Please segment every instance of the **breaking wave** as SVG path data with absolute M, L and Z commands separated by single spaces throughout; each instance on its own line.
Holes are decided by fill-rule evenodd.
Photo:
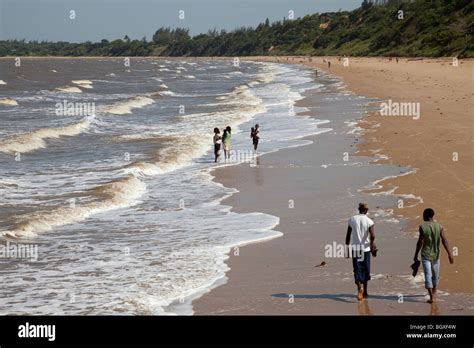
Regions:
M 19 105 L 17 104 L 19 103 L 15 100 L 10 98 L 0 98 L 0 105 L 15 106 Z
M 146 185 L 133 175 L 127 176 L 98 186 L 84 192 L 87 196 L 91 197 L 94 201 L 83 204 L 59 206 L 46 210 L 42 210 L 22 215 L 17 217 L 18 221 L 11 230 L 0 232 L 0 235 L 14 237 L 32 236 L 49 231 L 55 227 L 82 221 L 95 214 L 119 208 L 127 207 L 137 202 L 146 189 Z
M 101 111 L 112 114 L 120 115 L 125 114 L 132 114 L 132 109 L 137 108 L 141 108 L 153 104 L 155 101 L 150 98 L 142 96 L 137 96 L 123 101 L 121 101 L 106 107 Z
M 65 93 L 82 93 L 82 90 L 80 88 L 72 86 L 66 86 L 64 87 L 60 87 L 56 88 L 57 91 Z
M 79 134 L 89 127 L 91 123 L 91 118 L 89 117 L 77 123 L 61 127 L 53 128 L 44 128 L 25 133 L 16 134 L 0 140 L 0 152 L 13 154 L 18 152 L 23 153 L 30 152 L 47 146 L 45 140 L 51 138 L 58 138 L 64 136 L 74 136 Z

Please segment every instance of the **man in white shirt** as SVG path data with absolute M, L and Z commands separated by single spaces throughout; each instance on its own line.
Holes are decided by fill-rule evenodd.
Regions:
M 349 253 L 352 257 L 355 283 L 358 290 L 357 297 L 360 302 L 364 298 L 368 298 L 368 291 L 367 286 L 370 279 L 370 259 L 371 255 L 376 256 L 377 249 L 374 243 L 375 235 L 374 222 L 367 216 L 368 208 L 368 204 L 364 203 L 359 203 L 359 214 L 353 216 L 349 219 L 345 243 L 349 250 Z M 351 240 L 351 233 L 352 235 L 352 243 Z

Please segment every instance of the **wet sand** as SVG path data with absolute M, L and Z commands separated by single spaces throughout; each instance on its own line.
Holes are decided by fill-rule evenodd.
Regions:
M 393 174 L 399 168 L 397 175 L 410 169 L 401 168 L 390 152 L 389 166 L 366 165 L 359 167 L 342 163 L 341 156 L 346 151 L 354 155 L 367 155 L 372 150 L 383 149 L 380 139 L 371 147 L 367 145 L 382 127 L 374 128 L 374 122 L 367 122 L 372 116 L 364 117 L 362 121 L 367 131 L 364 139 L 344 129 L 343 121 L 347 121 L 347 116 L 338 117 L 336 112 L 329 126 L 335 131 L 309 138 L 315 142 L 308 146 L 283 150 L 260 157 L 256 168 L 245 165 L 215 170 L 216 180 L 240 191 L 224 202 L 238 212 L 260 211 L 281 217 L 276 229 L 284 233 L 283 237 L 268 242 L 248 245 L 230 253 L 227 283 L 209 292 L 194 302 L 195 314 L 445 314 L 473 314 L 471 285 L 463 274 L 459 289 L 451 278 L 471 267 L 456 260 L 455 265 L 446 267 L 446 259 L 442 258 L 443 269 L 438 306 L 427 305 L 422 279 L 411 277 L 409 268 L 416 242 L 414 231 L 416 224 L 406 210 L 395 210 L 393 217 L 387 217 L 378 212 L 396 208 L 397 196 L 373 195 L 358 190 L 373 181 L 387 176 L 387 169 Z M 359 201 L 368 201 L 372 209 L 370 213 L 376 222 L 377 243 L 381 251 L 372 262 L 373 279 L 370 284 L 371 299 L 357 303 L 350 260 L 342 258 L 326 258 L 325 247 L 334 243 L 343 243 L 347 221 Z M 324 119 L 327 112 L 317 94 L 309 92 L 299 105 L 312 107 L 310 115 Z M 350 163 L 369 162 L 371 157 L 351 157 Z M 406 200 L 415 206 L 413 212 L 418 216 L 425 205 Z M 405 180 L 424 173 L 420 170 L 415 174 L 400 177 Z M 401 192 L 421 194 L 413 190 L 402 191 L 401 185 L 397 182 Z M 460 240 L 453 237 L 450 242 L 454 247 Z M 289 207 L 289 200 L 294 201 L 294 208 Z M 407 123 L 405 133 L 412 127 Z M 323 262 L 327 263 L 320 267 L 313 267 Z M 324 168 L 328 162 L 335 165 Z M 456 289 L 458 293 L 450 293 L 451 289 Z M 403 131 L 398 124 L 396 130 Z
M 415 174 L 383 181 L 381 191 L 395 188 L 394 194 L 410 194 L 424 199 L 423 208 L 430 207 L 436 211 L 435 219 L 443 225 L 451 247 L 457 248 L 456 267 L 449 266 L 445 252 L 442 256 L 443 287 L 451 291 L 474 292 L 473 263 L 474 265 L 473 236 L 470 219 L 474 210 L 474 202 L 472 173 L 474 169 L 473 119 L 474 99 L 474 60 L 458 60 L 458 66 L 453 66 L 453 60 L 449 58 L 414 60 L 410 59 L 400 59 L 398 65 L 395 59 L 381 58 L 349 58 L 347 67 L 336 57 L 315 57 L 311 58 L 289 57 L 288 62 L 306 65 L 342 77 L 349 89 L 359 94 L 379 98 L 384 103 L 390 99 L 396 102 L 420 102 L 421 114 L 418 120 L 408 117 L 381 116 L 378 112 L 369 114 L 358 125 L 366 130 L 363 143 L 358 144 L 358 154 L 369 154 L 378 149 L 390 158 L 384 162 L 417 168 Z M 394 207 L 396 213 L 409 218 L 408 232 L 417 234 L 422 212 L 419 206 L 410 207 L 413 203 L 405 200 L 403 208 Z M 286 58 L 269 58 L 286 62 Z M 331 69 L 328 68 L 327 61 L 331 61 Z

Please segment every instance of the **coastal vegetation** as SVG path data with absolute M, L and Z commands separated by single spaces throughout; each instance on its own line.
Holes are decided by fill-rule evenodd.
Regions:
M 445 56 L 474 57 L 474 48 L 472 33 L 474 18 L 474 2 L 467 0 L 422 0 L 412 1 L 390 0 L 377 3 L 373 1 L 364 0 L 360 7 L 352 11 L 344 11 L 307 15 L 301 18 L 293 19 L 286 18 L 271 23 L 268 19 L 254 27 L 243 27 L 230 31 L 214 29 L 192 37 L 187 28 L 173 28 L 161 27 L 153 35 L 151 39 L 132 40 L 127 36 L 122 39 L 108 41 L 76 43 L 15 40 L 0 41 L 0 56 L 208 56 L 296 55 L 401 56 L 415 57 L 420 56 L 432 57 Z

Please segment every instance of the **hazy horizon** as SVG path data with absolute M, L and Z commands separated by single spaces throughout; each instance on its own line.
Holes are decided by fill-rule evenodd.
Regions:
M 178 27 L 189 28 L 192 36 L 214 29 L 232 30 L 241 27 L 254 27 L 268 18 L 271 22 L 288 18 L 289 11 L 293 11 L 295 19 L 310 14 L 354 9 L 360 6 L 362 0 L 202 0 L 198 2 L 194 0 L 115 0 L 37 0 L 0 0 L 0 40 L 55 41 L 81 42 L 119 39 L 127 35 L 132 39 L 140 39 L 144 37 L 150 40 L 155 31 L 163 26 L 174 28 Z M 184 19 L 179 18 L 179 10 L 184 10 Z M 75 19 L 70 18 L 71 10 L 75 12 Z

